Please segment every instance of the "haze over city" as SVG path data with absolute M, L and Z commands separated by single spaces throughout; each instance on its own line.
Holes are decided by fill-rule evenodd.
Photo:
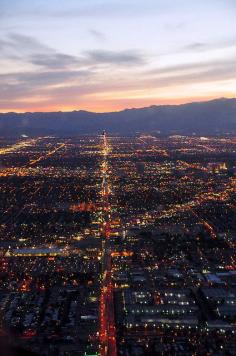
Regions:
M 25 0 L 17 1 L 0 0 L 0 77 L 1 81 L 0 112 L 14 111 L 18 112 L 33 111 L 68 111 L 80 109 L 99 112 L 106 112 L 152 105 L 184 103 L 194 101 L 202 101 L 222 97 L 236 97 L 236 28 L 235 23 L 236 5 L 234 0 L 213 0 L 198 1 L 178 0 L 106 0 L 76 1 L 41 0 L 35 1 Z

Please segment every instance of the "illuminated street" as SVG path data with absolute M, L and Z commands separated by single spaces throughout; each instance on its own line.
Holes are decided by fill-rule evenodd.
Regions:
M 111 207 L 110 209 L 109 197 L 111 189 L 109 182 L 109 173 L 108 156 L 111 149 L 109 143 L 105 132 L 102 137 L 102 148 L 103 160 L 101 165 L 102 185 L 102 199 L 103 219 L 102 236 L 105 240 L 103 244 L 102 271 L 103 274 L 102 281 L 100 303 L 100 330 L 101 352 L 102 356 L 117 356 L 116 345 L 116 337 L 114 313 L 113 286 L 111 276 L 111 248 L 109 238 L 110 240 L 110 222 L 111 218 L 110 213 Z

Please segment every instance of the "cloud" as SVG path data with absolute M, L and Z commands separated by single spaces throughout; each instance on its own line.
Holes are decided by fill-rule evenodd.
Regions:
M 130 96 L 132 98 L 145 96 L 148 92 L 152 97 L 157 90 L 168 89 L 171 93 L 172 87 L 181 86 L 185 90 L 190 85 L 201 83 L 215 83 L 230 80 L 236 77 L 236 60 L 232 58 L 231 62 L 220 62 L 216 65 L 205 64 L 199 64 L 199 66 L 192 64 L 186 67 L 191 71 L 185 71 L 184 66 L 180 66 L 181 70 L 177 66 L 172 68 L 166 68 L 164 72 L 159 69 L 156 73 L 144 72 L 143 73 L 135 71 L 130 74 L 130 70 L 126 72 L 117 80 L 112 71 L 104 76 L 102 71 L 98 74 L 97 72 L 93 73 L 90 69 L 86 70 L 50 70 L 38 72 L 26 72 L 0 75 L 1 86 L 0 105 L 0 109 L 9 108 L 17 108 L 17 103 L 19 103 L 18 108 L 37 107 L 38 102 L 40 107 L 55 105 L 62 106 L 67 104 L 72 106 L 79 102 L 89 103 L 94 102 L 98 104 L 102 98 L 109 101 L 112 97 L 116 100 L 124 99 Z
M 1 87 L 0 102 L 0 108 L 8 106 L 16 107 L 17 103 L 24 102 L 26 106 L 31 103 L 40 101 L 40 103 L 55 100 L 64 101 L 81 96 L 93 94 L 97 91 L 102 92 L 107 86 L 111 89 L 110 83 L 103 83 L 104 70 L 107 66 L 120 67 L 124 70 L 128 67 L 144 64 L 144 56 L 136 51 L 112 51 L 100 50 L 86 51 L 79 54 L 77 56 L 68 54 L 60 53 L 42 43 L 35 38 L 25 35 L 12 33 L 8 33 L 0 38 L 0 46 L 3 60 L 13 59 L 17 62 L 16 68 L 20 64 L 21 71 L 10 73 L 0 74 Z M 92 33 L 96 36 L 101 36 L 101 33 Z M 31 67 L 27 70 L 25 70 L 30 63 Z M 123 86 L 127 85 L 123 82 Z
M 115 66 L 139 65 L 145 63 L 144 57 L 140 54 L 135 51 L 116 51 L 96 50 L 84 52 L 77 56 L 74 56 L 61 53 L 39 53 L 32 55 L 28 57 L 28 61 L 33 64 L 42 67 L 49 69 L 55 69 L 55 70 L 67 68 L 71 69 L 80 67 L 94 68 L 94 65 L 98 67 L 103 64 Z
M 144 74 L 145 76 L 174 77 L 179 75 L 184 76 L 190 73 L 197 73 L 201 74 L 202 72 L 215 71 L 217 74 L 217 71 L 221 72 L 222 68 L 226 73 L 231 72 L 232 68 L 236 68 L 236 56 L 231 57 L 226 59 L 218 59 L 200 62 L 194 62 L 188 63 L 162 67 L 157 67 L 151 70 L 145 71 Z
M 34 37 L 29 36 L 10 32 L 0 37 L 0 54 L 1 52 L 0 60 L 14 59 L 18 62 L 25 63 L 32 63 L 31 58 L 34 59 L 34 57 L 52 56 L 55 52 L 53 49 L 45 45 Z M 17 62 L 16 65 L 17 67 Z
M 50 54 L 32 55 L 29 59 L 32 64 L 43 67 L 51 69 L 61 69 L 66 68 L 77 65 L 79 64 L 79 60 L 76 56 L 68 55 L 60 53 L 54 53 Z
M 206 51 L 213 50 L 226 49 L 234 47 L 236 47 L 236 43 L 235 38 L 225 38 L 220 41 L 210 42 L 194 42 L 187 45 L 179 49 L 180 52 L 185 51 Z
M 118 65 L 127 65 L 131 64 L 133 65 L 144 64 L 145 61 L 144 56 L 137 51 L 128 50 L 124 51 L 116 51 L 100 50 L 100 49 L 82 52 L 76 56 L 57 52 L 57 51 L 50 47 L 45 45 L 33 37 L 14 33 L 9 33 L 0 39 L 0 49 L 2 53 L 2 58 L 16 58 L 20 59 L 26 63 L 31 63 L 31 64 L 49 69 L 60 69 L 77 66 L 91 66 L 103 64 Z M 95 30 L 91 30 L 94 36 L 101 38 L 103 34 Z
M 96 29 L 90 29 L 89 32 L 90 34 L 95 40 L 104 41 L 106 38 L 105 34 L 103 32 L 95 30 Z
M 23 97 L 27 98 L 35 94 L 39 95 L 46 91 L 53 93 L 53 88 L 59 85 L 60 86 L 72 85 L 73 81 L 82 81 L 91 77 L 91 71 L 78 71 L 65 70 L 63 71 L 54 71 L 32 72 L 22 72 L 11 74 L 0 74 L 1 87 L 0 102 L 3 100 L 17 100 Z
M 26 107 L 28 99 L 37 98 L 35 101 L 44 98 L 45 102 L 63 104 L 77 102 L 78 98 L 81 100 L 87 97 L 88 102 L 95 99 L 98 103 L 102 94 L 104 100 L 111 97 L 111 93 L 115 97 L 117 92 L 120 98 L 129 95 L 126 93 L 132 93 L 133 98 L 138 93 L 150 93 L 160 90 L 179 86 L 186 88 L 190 85 L 201 83 L 215 83 L 230 80 L 236 77 L 236 59 L 232 59 L 226 66 L 223 61 L 211 66 L 210 63 L 197 66 L 192 64 L 186 67 L 191 71 L 184 71 L 184 66 L 171 68 L 166 68 L 164 72 L 160 70 L 155 73 L 145 72 L 133 72 L 127 71 L 117 81 L 112 71 L 104 77 L 103 72 L 97 73 L 92 73 L 90 69 L 82 71 L 74 70 L 47 71 L 35 73 L 28 72 L 8 75 L 0 75 L 0 79 L 2 86 L 0 101 L 0 105 L 2 108 L 4 103 L 8 102 L 10 108 L 11 100 L 15 102 L 24 100 Z
M 15 33 L 8 33 L 8 34 L 1 38 L 0 39 L 0 47 L 3 52 L 4 55 L 6 55 L 14 53 L 23 54 L 27 54 L 38 52 L 46 53 L 54 51 L 51 48 L 43 44 L 39 41 L 33 37 L 19 34 Z
M 127 64 L 135 65 L 144 64 L 145 61 L 143 56 L 142 55 L 135 51 L 112 51 L 98 50 L 94 50 L 92 51 L 87 51 L 86 54 L 89 61 L 94 64 L 103 64 L 101 63 L 110 64 L 124 64 L 129 65 Z
M 195 50 L 193 51 L 197 50 L 197 51 L 201 50 L 205 50 L 207 48 L 207 44 L 205 43 L 198 42 L 194 42 L 188 45 L 183 48 L 185 50 L 191 50 L 189 51 Z

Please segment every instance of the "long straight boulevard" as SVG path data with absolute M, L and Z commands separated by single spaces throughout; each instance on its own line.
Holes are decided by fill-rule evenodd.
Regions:
M 102 236 L 104 240 L 103 244 L 102 267 L 102 281 L 100 303 L 100 344 L 101 348 L 100 352 L 102 356 L 117 356 L 116 343 L 116 335 L 114 315 L 113 287 L 111 277 L 111 251 L 109 237 L 110 239 L 110 226 L 111 212 L 109 199 L 110 191 L 111 193 L 109 178 L 108 156 L 110 149 L 105 131 L 102 137 L 102 144 L 103 160 L 101 165 L 102 187 L 101 191 L 102 199 L 102 219 L 103 223 Z

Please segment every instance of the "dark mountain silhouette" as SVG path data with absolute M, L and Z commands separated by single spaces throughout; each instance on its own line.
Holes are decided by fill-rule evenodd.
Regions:
M 231 132 L 236 132 L 236 99 L 227 99 L 223 98 L 204 102 L 199 102 L 180 105 L 174 105 L 154 106 L 138 109 L 127 109 L 119 112 L 103 113 L 96 113 L 84 111 L 40 113 L 42 112 L 16 114 L 18 113 L 10 113 L 0 114 L 0 135 L 18 135 L 22 134 L 31 135 L 45 134 L 68 135 L 98 133 L 105 129 L 110 133 L 129 134 L 140 132 L 150 132 L 159 131 L 164 134 L 167 133 L 181 133 L 190 134 L 194 132 L 197 134 L 211 134 Z

